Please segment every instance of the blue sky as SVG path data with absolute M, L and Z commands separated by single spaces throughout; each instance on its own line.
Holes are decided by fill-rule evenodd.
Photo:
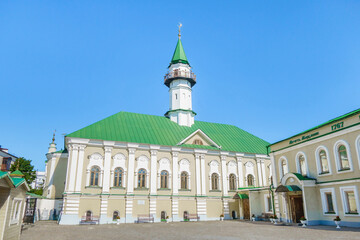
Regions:
M 44 170 L 45 153 L 51 140 L 53 130 L 57 130 L 56 142 L 59 148 L 63 147 L 63 134 L 72 132 L 120 111 L 125 111 L 157 115 L 163 115 L 169 108 L 168 88 L 162 82 L 177 41 L 177 23 L 183 22 L 182 41 L 188 58 L 197 76 L 197 84 L 193 90 L 193 110 L 198 113 L 195 120 L 232 124 L 270 142 L 275 142 L 355 109 L 359 108 L 360 72 L 360 1 L 261 1 L 4 1 L 0 1 L 0 98 L 2 113 L 0 124 L 0 144 L 14 154 L 33 160 L 36 169 Z

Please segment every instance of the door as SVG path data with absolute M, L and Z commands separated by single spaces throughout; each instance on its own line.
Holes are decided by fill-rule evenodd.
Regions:
M 34 223 L 34 219 L 36 207 L 36 203 L 37 199 L 35 198 L 27 198 L 26 201 L 26 206 L 25 215 L 23 221 L 25 223 Z
M 242 199 L 242 205 L 244 217 L 244 219 L 248 219 L 249 221 L 250 217 L 249 203 L 249 199 Z
M 301 221 L 299 220 L 303 215 L 304 217 L 303 204 L 302 196 L 291 196 L 290 198 L 291 204 L 291 208 L 292 220 L 294 223 L 298 223 Z
M 91 211 L 87 211 L 86 214 L 86 221 L 91 221 L 92 219 L 92 212 Z

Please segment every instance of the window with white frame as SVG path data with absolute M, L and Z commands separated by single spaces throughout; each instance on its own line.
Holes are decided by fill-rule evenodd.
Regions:
M 317 171 L 318 175 L 325 175 L 332 174 L 332 168 L 330 162 L 330 157 L 329 152 L 327 147 L 323 145 L 320 146 L 319 145 L 315 151 L 315 156 L 317 168 Z
M 328 188 L 324 189 L 320 189 L 321 198 L 322 202 L 323 213 L 326 214 L 331 214 L 335 215 L 338 213 L 337 208 L 336 197 L 334 188 Z
M 334 144 L 334 153 L 336 161 L 337 168 L 338 172 L 352 170 L 352 161 L 351 157 L 350 148 L 349 144 L 345 141 L 344 140 L 340 140 Z
M 12 213 L 11 217 L 10 224 L 18 224 L 19 222 L 20 217 L 21 213 L 21 211 L 22 199 L 18 199 L 16 197 L 13 201 L 12 209 Z
M 281 157 L 279 160 L 279 169 L 280 175 L 279 173 L 280 177 L 279 175 L 280 181 L 281 179 L 284 175 L 288 173 L 288 166 L 287 159 L 285 157 Z
M 348 187 L 340 187 L 341 194 L 343 206 L 344 211 L 345 215 L 359 215 L 359 204 L 360 206 L 358 192 L 356 186 L 350 186 Z
M 300 154 L 298 157 L 299 173 L 303 175 L 304 176 L 306 176 L 307 175 L 306 170 L 306 164 L 304 155 Z
M 264 195 L 265 211 L 269 213 L 272 212 L 273 212 L 272 205 L 273 207 L 271 196 L 267 194 Z

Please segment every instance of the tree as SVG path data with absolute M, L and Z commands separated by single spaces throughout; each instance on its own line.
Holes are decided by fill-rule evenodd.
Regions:
M 36 171 L 34 171 L 34 167 L 31 163 L 31 160 L 28 160 L 22 157 L 21 158 L 17 158 L 14 163 L 14 164 L 11 165 L 10 170 L 12 172 L 17 170 L 21 171 L 24 175 L 24 177 L 28 185 L 30 186 L 30 185 L 36 178 Z

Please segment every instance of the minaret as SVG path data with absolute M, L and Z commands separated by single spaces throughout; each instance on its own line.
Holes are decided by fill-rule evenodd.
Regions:
M 54 142 L 55 140 L 55 131 L 53 134 L 52 143 L 50 143 L 50 145 L 48 149 L 48 153 L 51 153 L 56 152 L 56 143 Z
M 181 38 L 181 34 L 180 29 L 182 25 L 180 22 L 179 27 L 178 41 L 171 61 L 169 66 L 169 70 L 164 79 L 164 84 L 169 88 L 170 106 L 169 111 L 165 113 L 165 116 L 169 118 L 172 121 L 177 123 L 182 126 L 186 126 L 191 127 L 194 123 L 194 117 L 196 113 L 192 111 L 192 88 L 196 83 L 196 75 L 191 71 L 191 67 L 187 59 L 182 45 Z

